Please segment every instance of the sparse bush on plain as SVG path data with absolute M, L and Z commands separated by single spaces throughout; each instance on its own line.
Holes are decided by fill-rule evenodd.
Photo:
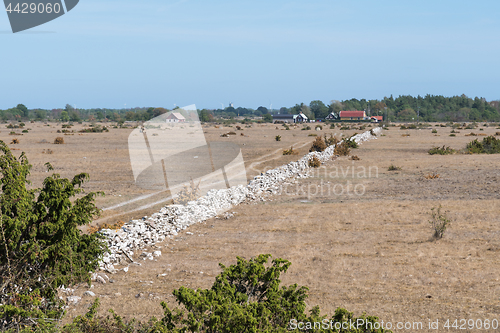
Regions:
M 438 207 L 433 207 L 431 210 L 431 220 L 429 220 L 429 224 L 430 224 L 433 231 L 433 238 L 437 240 L 442 238 L 443 237 L 446 230 L 450 224 L 451 222 L 449 218 L 443 213 L 441 213 L 442 206 L 441 205 Z
M 278 135 L 276 136 L 275 137 L 276 142 L 277 141 L 281 141 L 281 137 L 282 136 Z
M 324 138 L 325 143 L 327 146 L 338 145 L 336 144 L 340 141 L 335 137 L 332 135 L 334 134 L 330 134 L 330 137 L 327 137 L 325 133 Z
M 301 129 L 302 130 L 311 130 L 311 127 L 310 126 L 306 126 Z
M 191 178 L 189 185 L 184 185 L 182 190 L 180 190 L 175 199 L 175 203 L 183 205 L 189 203 L 187 202 L 193 201 L 198 199 L 200 195 L 200 188 L 201 178 L 198 184 L 194 184 L 196 183 Z
M 434 129 L 430 132 L 434 134 L 438 132 L 436 131 L 438 130 Z
M 308 163 L 309 167 L 317 168 L 321 166 L 321 161 L 315 156 L 313 156 L 313 157 L 309 159 Z
M 55 141 L 54 139 L 54 144 L 64 144 L 65 142 L 64 143 L 64 138 L 62 137 L 56 137 Z
M 441 147 L 435 147 L 431 148 L 428 152 L 430 155 L 434 155 L 438 154 L 441 155 L 445 155 L 454 154 L 455 152 L 456 151 L 448 146 L 444 146 L 444 145 Z
M 361 159 L 356 155 L 352 155 L 351 158 L 351 160 L 355 161 L 356 159 L 356 161 Z
M 480 141 L 477 139 L 467 144 L 466 151 L 471 154 L 495 154 L 500 153 L 500 139 L 497 139 L 493 136 L 489 136 Z
M 293 148 L 294 147 L 289 148 L 291 149 L 283 150 L 283 155 L 298 155 L 298 151 L 294 151 Z
M 311 147 L 309 150 L 309 152 L 314 152 L 312 151 L 320 152 L 324 151 L 327 147 L 322 137 L 320 136 L 316 137 L 316 138 Z
M 354 149 L 358 148 L 358 144 L 357 143 L 354 139 L 353 137 L 358 134 L 355 134 L 350 137 L 346 139 L 344 139 L 344 140 L 349 147 L 349 148 Z
M 397 171 L 402 170 L 402 168 L 394 165 L 390 165 L 388 168 L 388 171 Z
M 344 139 L 343 141 L 337 144 L 334 149 L 334 155 L 343 156 L 348 156 L 350 153 L 350 148 L 348 144 Z

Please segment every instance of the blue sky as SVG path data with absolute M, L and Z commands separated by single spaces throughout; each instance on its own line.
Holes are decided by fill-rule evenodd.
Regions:
M 29 108 L 59 108 L 68 103 L 81 108 L 101 107 L 118 108 L 142 106 L 162 106 L 167 108 L 195 103 L 199 108 L 217 108 L 232 102 L 237 106 L 256 108 L 261 105 L 277 108 L 318 99 L 328 103 L 333 99 L 367 98 L 378 99 L 391 95 L 421 94 L 482 96 L 489 100 L 500 99 L 500 42 L 500 1 L 355 1 L 242 1 L 152 0 L 146 1 L 112 0 L 82 0 L 72 11 L 53 21 L 23 33 L 12 34 L 6 13 L 0 16 L 0 59 L 3 65 L 0 72 L 0 108 L 5 109 L 24 102 Z

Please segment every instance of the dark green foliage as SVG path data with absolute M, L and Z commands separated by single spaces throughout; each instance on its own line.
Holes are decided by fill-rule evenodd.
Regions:
M 493 154 L 500 153 L 500 139 L 496 139 L 494 136 L 489 136 L 480 141 L 477 139 L 467 144 L 466 151 L 472 154 Z
M 263 115 L 263 118 L 264 122 L 271 123 L 273 122 L 273 118 L 271 114 L 267 113 Z
M 17 160 L 4 142 L 0 140 L 0 178 L 0 211 L 0 330 L 15 327 L 31 326 L 35 324 L 43 326 L 51 319 L 58 319 L 62 316 L 64 303 L 57 298 L 56 289 L 62 285 L 66 286 L 85 281 L 91 282 L 89 272 L 98 268 L 98 259 L 107 248 L 98 234 L 85 235 L 77 227 L 90 223 L 99 212 L 94 203 L 96 193 L 90 193 L 82 196 L 80 187 L 88 178 L 87 174 L 76 175 L 72 180 L 62 179 L 57 173 L 45 178 L 41 189 L 28 190 L 26 186 L 31 167 L 23 152 Z M 51 164 L 46 163 L 47 169 L 52 170 Z M 71 197 L 79 196 L 72 204 Z
M 349 138 L 348 139 L 344 139 L 344 140 L 349 148 L 355 149 L 358 148 L 358 144 L 356 142 L 353 138 L 353 137 L 358 134 L 355 134 L 353 135 Z
M 438 130 L 434 129 L 430 132 L 435 133 L 437 133 L 437 131 Z
M 431 155 L 439 154 L 440 155 L 447 155 L 455 153 L 455 150 L 449 147 L 443 146 L 441 147 L 434 147 L 429 150 L 428 153 Z
M 301 129 L 302 130 L 311 130 L 311 127 L 310 126 L 306 126 Z
M 319 306 L 313 307 L 309 315 L 305 313 L 308 287 L 295 285 L 287 286 L 280 286 L 280 276 L 287 271 L 291 264 L 288 260 L 277 258 L 268 265 L 269 255 L 261 255 L 249 260 L 238 258 L 237 264 L 227 267 L 221 264 L 222 272 L 216 277 L 215 282 L 210 289 L 193 289 L 182 287 L 172 293 L 182 308 L 171 310 L 163 301 L 164 316 L 160 321 L 153 318 L 146 324 L 134 322 L 123 322 L 121 318 L 112 312 L 113 318 L 102 318 L 96 317 L 98 302 L 94 303 L 87 315 L 78 317 L 72 325 L 66 326 L 64 330 L 76 332 L 169 332 L 173 333 L 192 332 L 284 333 L 289 331 L 292 325 L 299 322 L 310 323 L 326 321 L 333 326 L 338 323 L 356 322 L 356 318 L 348 311 L 339 307 L 331 318 L 320 314 Z M 341 331 L 345 333 L 363 332 L 380 333 L 385 331 L 372 329 L 363 330 L 349 329 L 349 325 L 344 325 L 347 329 Z M 312 329 L 305 332 L 339 332 L 333 329 Z M 378 322 L 378 318 L 363 316 L 359 318 L 372 323 Z

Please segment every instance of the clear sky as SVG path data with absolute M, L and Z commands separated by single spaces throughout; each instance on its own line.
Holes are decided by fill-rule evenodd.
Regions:
M 72 11 L 53 21 L 22 33 L 12 34 L 6 13 L 0 15 L 0 58 L 2 65 L 0 72 L 0 108 L 5 109 L 23 103 L 30 108 L 62 108 L 67 102 L 79 108 L 104 107 L 117 108 L 143 106 L 160 106 L 171 108 L 195 103 L 200 108 L 217 108 L 232 102 L 236 106 L 256 108 L 261 105 L 275 108 L 318 99 L 328 104 L 331 99 L 369 98 L 373 99 L 391 95 L 420 94 L 481 96 L 489 100 L 500 99 L 500 1 L 465 1 L 459 0 L 421 1 L 371 1 L 353 0 L 349 1 L 213 0 L 81 0 Z

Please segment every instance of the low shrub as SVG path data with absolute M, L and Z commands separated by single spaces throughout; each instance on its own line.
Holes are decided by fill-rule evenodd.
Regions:
M 281 137 L 282 138 L 280 135 L 276 135 L 278 136 L 275 136 L 275 140 L 277 141 L 281 141 Z
M 335 127 L 336 127 L 334 123 L 333 122 L 330 126 L 330 129 L 335 129 Z
M 184 185 L 182 190 L 178 193 L 174 200 L 175 203 L 183 205 L 189 203 L 187 202 L 193 201 L 198 199 L 200 195 L 200 187 L 201 179 L 198 184 L 194 184 L 196 183 L 191 178 L 189 185 Z
M 19 139 L 15 138 L 11 141 L 11 144 L 19 144 L 20 143 Z
M 168 333 L 191 332 L 248 332 L 263 333 L 267 332 L 282 333 L 293 331 L 302 326 L 297 323 L 315 323 L 328 322 L 329 328 L 314 327 L 303 331 L 311 332 L 374 333 L 387 333 L 377 317 L 364 315 L 358 318 L 344 308 L 337 308 L 331 318 L 321 314 L 319 306 L 313 306 L 308 315 L 306 302 L 309 288 L 295 284 L 288 286 L 281 286 L 281 275 L 287 272 L 291 264 L 288 260 L 277 258 L 268 263 L 271 255 L 263 254 L 248 260 L 237 256 L 237 264 L 227 267 L 220 263 L 222 271 L 216 278 L 210 289 L 193 289 L 183 286 L 173 291 L 173 295 L 181 308 L 170 309 L 166 303 L 162 302 L 164 317 L 160 319 L 152 318 L 146 322 L 141 322 L 134 319 L 125 320 L 110 309 L 110 314 L 105 317 L 98 315 L 99 299 L 95 300 L 85 315 L 79 316 L 63 328 L 63 332 L 86 332 L 90 333 L 121 332 L 159 332 Z M 362 323 L 363 328 L 358 328 L 357 323 Z M 334 327 L 341 327 L 340 331 Z
M 310 149 L 309 148 L 309 152 L 314 152 L 312 151 L 320 152 L 324 151 L 327 147 L 322 137 L 320 136 L 314 140 L 312 145 Z
M 301 129 L 302 130 L 311 130 L 311 127 L 310 126 L 306 126 Z
M 336 145 L 339 141 L 338 139 L 331 134 L 330 133 L 330 137 L 327 138 L 326 134 L 325 133 L 324 139 L 325 143 L 327 146 Z
M 54 141 L 54 144 L 64 144 L 65 142 L 64 143 L 64 138 L 62 137 L 56 137 Z
M 314 137 L 319 136 L 315 133 L 311 133 L 307 135 L 310 137 Z
M 298 152 L 293 150 L 293 147 L 291 147 L 291 148 L 287 150 L 283 150 L 283 155 L 297 155 L 298 153 Z
M 349 147 L 350 148 L 354 149 L 358 148 L 358 144 L 357 143 L 353 138 L 353 137 L 358 134 L 355 134 L 350 137 L 346 139 L 344 139 L 344 140 Z
M 456 135 L 452 133 L 453 134 L 449 134 L 450 137 L 455 137 Z
M 360 158 L 356 155 L 352 155 L 351 158 L 351 160 L 354 160 L 352 161 L 356 160 L 360 160 Z
M 447 147 L 443 145 L 442 147 L 434 147 L 429 150 L 428 153 L 431 155 L 439 154 L 440 155 L 447 155 L 455 153 L 455 150 L 449 147 Z
M 313 157 L 309 159 L 308 163 L 309 167 L 317 168 L 321 166 L 321 161 L 315 156 L 313 156 Z
M 500 136 L 500 132 L 496 132 L 495 135 L 496 136 Z
M 467 144 L 466 151 L 471 154 L 495 154 L 500 153 L 500 139 L 497 139 L 493 136 L 489 136 L 480 141 L 477 139 Z
M 431 220 L 428 221 L 433 231 L 433 238 L 437 240 L 437 239 L 441 239 L 443 237 L 446 230 L 450 224 L 451 222 L 449 218 L 443 213 L 441 213 L 442 206 L 437 207 L 433 207 L 431 210 Z
M 430 132 L 433 133 L 437 133 L 437 131 L 438 130 L 434 129 Z
M 435 173 L 431 174 L 429 174 L 424 176 L 425 179 L 436 179 L 440 177 L 440 175 Z
M 340 127 L 340 130 L 350 130 L 350 127 L 348 126 L 344 126 Z
M 346 141 L 342 141 L 335 146 L 334 151 L 334 155 L 343 156 L 348 156 L 350 153 L 350 148 Z
M 27 130 L 23 130 L 22 133 L 29 133 L 29 131 Z
M 402 170 L 402 168 L 397 166 L 391 165 L 388 167 L 388 171 L 397 171 Z

